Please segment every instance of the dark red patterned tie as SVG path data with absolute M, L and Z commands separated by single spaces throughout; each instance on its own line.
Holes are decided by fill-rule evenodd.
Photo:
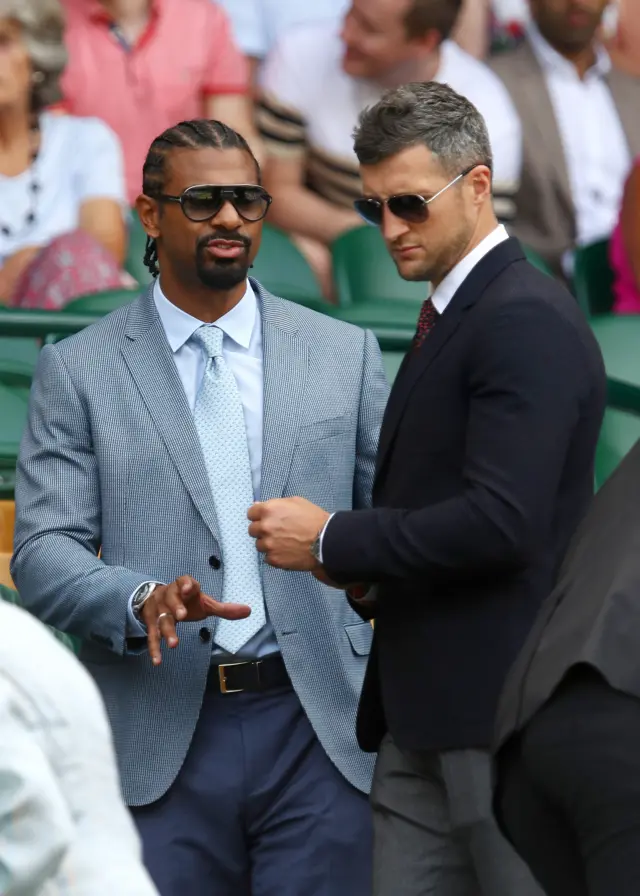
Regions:
M 423 302 L 420 313 L 416 331 L 413 342 L 413 349 L 419 349 L 430 332 L 440 316 L 430 297 Z

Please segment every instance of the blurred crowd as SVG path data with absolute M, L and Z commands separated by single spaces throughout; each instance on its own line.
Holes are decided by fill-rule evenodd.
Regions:
M 270 225 L 285 233 L 309 262 L 326 302 L 336 301 L 331 246 L 346 232 L 366 225 L 353 206 L 363 191 L 352 139 L 360 114 L 390 90 L 412 82 L 441 82 L 472 102 L 486 121 L 492 149 L 492 200 L 496 217 L 542 267 L 571 287 L 576 248 L 606 240 L 613 277 L 616 313 L 640 313 L 640 0 L 207 0 L 0 0 L 0 305 L 58 310 L 81 295 L 139 285 L 124 266 L 147 154 L 158 135 L 184 121 L 176 147 L 190 146 L 188 129 L 225 127 L 192 119 L 214 119 L 242 134 L 258 161 L 264 191 L 257 192 Z M 69 849 L 68 865 L 57 872 L 60 892 L 153 894 L 153 887 L 142 867 L 131 821 L 121 804 L 107 721 L 92 683 L 63 659 L 61 682 L 48 682 L 47 659 L 60 663 L 54 644 L 12 608 L 4 607 L 0 701 L 5 753 L 19 771 L 4 789 L 12 797 L 10 835 L 0 826 L 0 843 L 14 879 L 27 875 L 38 893 Z M 113 828 L 108 838 L 89 815 L 99 803 Z M 25 862 L 24 842 L 42 842 L 41 864 Z M 37 669 L 20 649 L 20 636 L 31 641 L 41 661 Z M 65 890 L 71 866 L 82 868 L 77 890 Z M 78 804 L 68 805 L 60 795 L 70 779 Z M 53 757 L 40 768 L 28 752 L 35 742 L 34 755 Z M 122 862 L 110 866 L 109 851 L 117 848 Z M 217 570 L 221 562 L 212 554 L 207 563 Z M 492 209 L 487 171 L 487 208 Z
M 361 189 L 351 137 L 359 112 L 379 99 L 385 89 L 410 81 L 435 80 L 448 84 L 475 103 L 487 121 L 494 154 L 494 202 L 499 219 L 557 275 L 571 280 L 573 247 L 612 237 L 610 258 L 616 274 L 616 311 L 640 311 L 640 177 L 634 164 L 640 155 L 640 17 L 634 0 L 318 0 L 310 5 L 293 0 L 11 0 L 0 0 L 0 301 L 11 306 L 57 308 L 88 292 L 135 285 L 123 269 L 131 207 L 140 191 L 143 160 L 153 138 L 178 121 L 200 116 L 222 120 L 246 136 L 262 165 L 265 185 L 274 198 L 268 221 L 288 233 L 309 260 L 327 299 L 333 299 L 330 245 L 339 235 L 362 224 L 352 206 Z

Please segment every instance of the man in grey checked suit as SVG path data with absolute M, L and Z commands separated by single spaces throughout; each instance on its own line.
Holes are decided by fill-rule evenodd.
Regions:
M 307 574 L 285 572 L 263 564 L 248 533 L 246 515 L 253 500 L 300 494 L 331 512 L 369 504 L 379 430 L 387 391 L 379 350 L 373 335 L 274 297 L 246 275 L 259 246 L 261 226 L 271 198 L 260 186 L 259 168 L 243 138 L 218 121 L 183 122 L 154 140 L 146 162 L 138 212 L 149 237 L 146 261 L 160 276 L 144 295 L 76 336 L 42 350 L 18 470 L 16 536 L 12 572 L 25 605 L 41 619 L 83 640 L 81 658 L 100 686 L 112 724 L 125 797 L 136 818 L 150 872 L 163 896 L 369 896 L 372 837 L 367 799 L 374 761 L 357 749 L 354 731 L 355 713 L 372 632 L 338 593 Z

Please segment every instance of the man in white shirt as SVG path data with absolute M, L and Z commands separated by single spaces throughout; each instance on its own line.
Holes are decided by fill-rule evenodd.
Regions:
M 377 102 L 385 89 L 411 81 L 437 81 L 446 83 L 475 103 L 485 117 L 495 151 L 493 176 L 496 209 L 500 216 L 508 219 L 519 176 L 520 125 L 507 92 L 490 70 L 449 39 L 463 3 L 457 0 L 353 0 L 341 30 L 334 25 L 310 26 L 289 31 L 268 57 L 262 75 L 258 120 L 270 154 L 264 178 L 274 198 L 272 221 L 295 236 L 315 266 L 327 290 L 330 279 L 329 245 L 343 232 L 363 224 L 351 207 L 361 188 L 357 160 L 353 152 L 352 133 L 362 109 Z
M 139 837 L 121 797 L 112 738 L 103 704 L 95 684 L 70 651 L 28 613 L 0 600 L 0 893 L 33 896 L 158 896 L 143 866 Z
M 287 30 L 292 27 L 327 21 L 338 23 L 347 8 L 350 0 L 315 0 L 311 3 L 304 3 L 297 0 L 223 0 L 218 0 L 219 5 L 224 7 L 230 19 L 238 46 L 251 62 L 255 73 L 259 64 Z
M 526 244 L 539 253 L 556 273 L 571 276 L 573 247 L 608 238 L 617 222 L 624 184 L 634 157 L 640 152 L 640 79 L 613 69 L 609 56 L 597 38 L 608 0 L 530 0 L 532 19 L 525 44 L 513 52 L 497 57 L 492 67 L 502 78 L 514 101 L 523 129 L 521 186 L 516 198 L 516 214 L 511 230 Z

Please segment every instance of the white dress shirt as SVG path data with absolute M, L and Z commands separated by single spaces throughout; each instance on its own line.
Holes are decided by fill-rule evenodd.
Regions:
M 577 244 L 582 245 L 609 237 L 618 220 L 624 185 L 632 164 L 630 149 L 612 96 L 605 79 L 613 64 L 603 46 L 598 46 L 596 62 L 581 79 L 574 65 L 557 52 L 543 37 L 537 28 L 532 24 L 528 30 L 529 41 L 543 71 L 563 145 L 576 217 Z
M 431 295 L 431 299 L 439 314 L 443 313 L 459 288 L 475 267 L 485 255 L 499 244 L 510 237 L 503 225 L 499 225 L 486 237 L 453 268 L 446 276 Z
M 263 423 L 263 370 L 262 321 L 257 299 L 248 281 L 242 300 L 214 324 L 224 332 L 223 345 L 223 356 L 237 383 L 244 412 L 254 496 L 259 501 L 261 480 Z M 154 299 L 191 411 L 195 408 L 198 391 L 206 368 L 207 359 L 203 349 L 191 340 L 192 335 L 204 323 L 179 308 L 167 299 L 162 291 L 160 282 L 156 281 L 154 288 Z M 267 623 L 234 657 L 244 659 L 251 659 L 271 654 L 279 650 L 274 631 L 267 618 Z M 144 635 L 144 630 L 130 609 L 130 635 Z M 214 646 L 213 652 L 217 662 L 222 651 Z
M 140 840 L 130 815 L 123 802 L 109 724 L 100 694 L 92 678 L 67 648 L 62 646 L 48 630 L 26 611 L 0 601 L 0 894 L 35 896 L 159 896 L 143 866 Z

